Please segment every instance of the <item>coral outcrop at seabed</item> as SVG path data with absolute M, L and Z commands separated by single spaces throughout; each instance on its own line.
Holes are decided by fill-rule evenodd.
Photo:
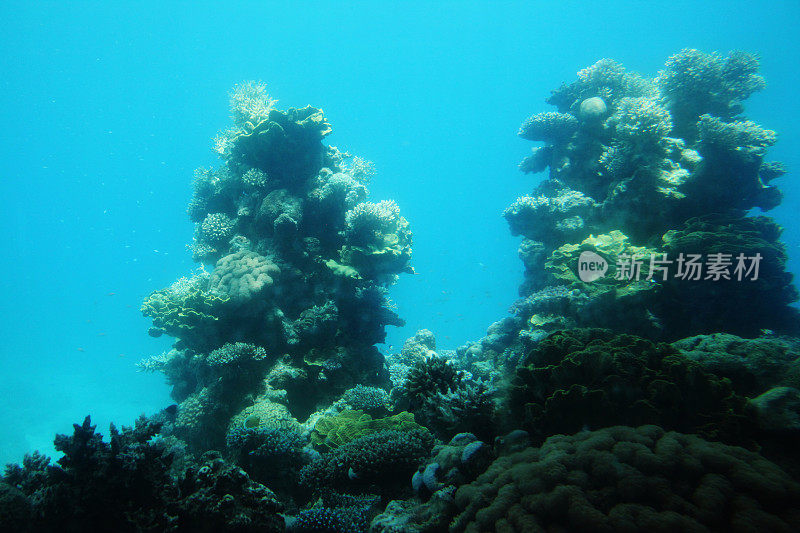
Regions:
M 411 233 L 395 202 L 368 203 L 366 183 L 372 172 L 369 165 L 320 142 L 331 130 L 321 111 L 312 107 L 279 111 L 261 83 L 237 85 L 231 96 L 233 126 L 219 135 L 215 145 L 224 163 L 218 168 L 197 170 L 188 214 L 197 224 L 193 247 L 195 259 L 214 266 L 209 275 L 203 272 L 148 297 L 141 310 L 153 319 L 156 330 L 178 337 L 174 351 L 143 367 L 163 370 L 178 387 L 173 391 L 180 410 L 201 410 L 190 422 L 179 415 L 181 423 L 196 424 L 186 436 L 191 444 L 194 434 L 205 434 L 203 446 L 223 441 L 228 421 L 256 395 L 268 393 L 286 403 L 293 415 L 301 419 L 328 405 L 354 385 L 381 386 L 388 382 L 382 358 L 373 345 L 384 339 L 386 325 L 402 325 L 387 299 L 386 288 L 395 282 L 399 273 L 410 271 Z M 207 364 L 219 350 L 233 342 L 252 344 L 264 352 L 255 365 L 240 358 L 226 364 Z M 224 369 L 231 366 L 239 375 L 246 365 L 253 380 L 231 379 Z
M 525 237 L 520 252 L 526 267 L 526 280 L 520 289 L 523 298 L 552 286 L 565 286 L 589 297 L 588 301 L 577 299 L 555 320 L 524 306 L 528 332 L 547 331 L 574 326 L 599 326 L 671 340 L 686 336 L 723 331 L 752 337 L 764 328 L 796 333 L 800 322 L 797 311 L 788 305 L 798 298 L 785 267 L 786 253 L 778 239 L 781 230 L 767 217 L 746 217 L 752 207 L 767 211 L 779 204 L 782 196 L 772 181 L 784 172 L 783 166 L 765 159 L 767 149 L 776 142 L 776 134 L 743 117 L 743 100 L 764 86 L 756 56 L 738 51 L 725 56 L 686 49 L 670 57 L 657 77 L 649 79 L 628 71 L 620 64 L 606 58 L 579 72 L 577 81 L 560 86 L 546 101 L 558 109 L 534 115 L 524 122 L 518 134 L 523 138 L 546 143 L 519 165 L 524 172 L 550 172 L 531 195 L 520 198 L 504 212 L 513 234 Z M 706 280 L 704 271 L 699 281 L 675 280 L 676 262 L 680 254 L 701 254 L 704 260 L 717 253 L 728 259 L 730 273 L 737 266 L 736 257 L 762 255 L 757 281 L 744 283 L 739 279 Z M 642 259 L 641 277 L 647 284 L 624 283 L 625 290 L 614 289 L 606 297 L 597 297 L 598 289 L 609 283 L 620 252 L 606 250 L 601 243 L 615 234 L 630 244 L 626 253 Z M 577 278 L 577 256 L 564 257 L 565 249 L 596 252 L 612 266 L 601 282 L 587 283 Z M 670 262 L 669 278 L 647 275 L 651 257 Z M 553 273 L 557 263 L 564 273 Z
M 800 345 L 794 288 L 778 226 L 767 217 L 747 214 L 752 208 L 772 209 L 782 198 L 773 183 L 786 169 L 764 158 L 777 135 L 743 116 L 743 100 L 763 86 L 756 56 L 737 51 L 724 56 L 685 49 L 671 57 L 655 79 L 645 78 L 606 58 L 578 72 L 578 80 L 554 90 L 547 102 L 556 108 L 525 120 L 518 135 L 541 144 L 519 166 L 526 173 L 548 172 L 547 178 L 504 212 L 512 233 L 524 237 L 519 251 L 526 273 L 510 315 L 489 326 L 486 337 L 452 351 L 438 349 L 432 331 L 422 330 L 385 358 L 377 349 L 387 326 L 403 324 L 387 299 L 387 290 L 411 265 L 411 232 L 394 201 L 369 202 L 370 164 L 321 143 L 331 130 L 321 110 L 311 107 L 279 111 L 261 83 L 241 84 L 231 94 L 232 125 L 214 140 L 222 165 L 196 171 L 188 216 L 196 224 L 191 253 L 205 268 L 145 298 L 141 311 L 154 322 L 149 334 L 175 336 L 173 349 L 140 363 L 143 370 L 163 372 L 178 403 L 102 440 L 88 420 L 55 443 L 65 455 L 54 464 L 37 452 L 8 467 L 0 483 L 0 522 L 18 531 L 85 530 L 90 527 L 119 531 L 255 531 L 416 533 L 446 531 L 793 531 L 800 528 L 800 459 Z M 716 270 L 697 277 L 681 275 L 691 262 L 671 262 L 685 253 L 718 258 Z M 759 258 L 757 279 L 738 279 L 754 273 L 735 269 L 737 255 Z M 587 280 L 577 268 L 585 253 L 606 267 Z

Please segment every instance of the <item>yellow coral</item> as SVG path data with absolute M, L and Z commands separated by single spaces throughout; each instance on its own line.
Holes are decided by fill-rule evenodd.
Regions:
M 410 431 L 416 429 L 425 429 L 416 423 L 413 413 L 404 411 L 396 415 L 374 419 L 360 410 L 353 410 L 347 409 L 337 415 L 323 418 L 318 421 L 311 434 L 312 443 L 316 446 L 323 448 L 336 448 L 350 441 L 374 432 L 387 430 L 400 431 Z

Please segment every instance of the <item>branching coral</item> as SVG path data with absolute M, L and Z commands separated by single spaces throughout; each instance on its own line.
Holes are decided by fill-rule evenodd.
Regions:
M 627 72 L 624 66 L 613 60 L 605 58 L 588 67 L 580 70 L 577 74 L 578 80 L 568 85 L 564 84 L 553 92 L 546 102 L 555 106 L 563 113 L 568 111 L 579 114 L 581 103 L 587 99 L 599 97 L 614 110 L 618 99 L 625 97 L 641 97 L 651 95 L 654 91 L 654 84 L 635 73 Z
M 743 108 L 741 102 L 749 97 L 752 93 L 763 89 L 765 85 L 763 77 L 758 73 L 759 61 L 756 55 L 740 51 L 732 51 L 725 58 L 716 53 L 707 53 L 694 49 L 685 49 L 668 58 L 656 81 L 676 121 L 676 125 L 681 136 L 688 139 L 693 139 L 693 127 L 700 116 L 706 113 L 721 118 L 726 121 L 731 120 L 742 112 Z
M 238 342 L 236 343 L 229 343 L 213 351 L 207 356 L 205 360 L 208 365 L 212 367 L 231 367 L 235 366 L 240 367 L 252 362 L 258 362 L 264 360 L 267 356 L 266 352 L 263 348 L 250 344 Z
M 497 423 L 497 414 L 495 402 L 496 389 L 483 381 L 470 379 L 461 381 L 455 388 L 451 388 L 444 392 L 439 392 L 434 395 L 426 396 L 417 411 L 423 425 L 446 437 L 450 437 L 459 433 L 472 433 L 482 438 L 488 438 L 493 437 Z
M 372 495 L 357 495 L 341 494 L 334 492 L 326 492 L 310 507 L 299 511 L 296 516 L 290 518 L 287 525 L 287 531 L 298 533 L 353 533 L 366 532 L 369 526 L 370 521 L 380 503 L 380 498 Z
M 213 213 L 206 216 L 199 228 L 198 236 L 198 241 L 202 243 L 222 245 L 226 243 L 233 236 L 235 228 L 235 222 L 227 215 L 223 213 Z
M 659 142 L 670 133 L 672 126 L 671 118 L 669 112 L 654 99 L 641 97 L 634 98 L 626 97 L 619 100 L 616 111 L 609 119 L 609 125 L 614 127 L 615 133 L 620 142 L 630 145 L 635 149 L 645 153 L 658 146 Z
M 245 470 L 255 481 L 266 484 L 274 490 L 291 488 L 295 476 L 306 460 L 306 454 L 302 451 L 306 441 L 297 431 L 265 427 L 252 428 L 236 426 L 231 428 L 226 437 L 226 450 L 231 459 Z
M 381 489 L 407 485 L 418 465 L 428 454 L 433 444 L 433 439 L 429 432 L 423 429 L 407 431 L 384 431 L 373 433 L 349 442 L 315 460 L 301 470 L 299 479 L 301 484 L 311 489 L 318 490 L 327 489 L 358 490 L 379 485 Z
M 446 393 L 450 390 L 456 389 L 463 379 L 465 375 L 442 357 L 435 356 L 419 361 L 411 366 L 405 381 L 397 392 L 404 402 L 408 403 L 412 410 L 422 405 L 426 398 L 432 397 L 439 393 Z
M 568 139 L 578 128 L 578 121 L 573 115 L 564 113 L 552 112 L 543 112 L 530 117 L 521 125 L 518 135 L 525 139 L 535 141 L 562 142 Z
M 774 131 L 765 129 L 751 121 L 738 121 L 727 123 L 716 117 L 706 114 L 700 116 L 698 127 L 699 140 L 703 143 L 722 147 L 727 150 L 732 151 L 748 148 L 765 148 L 773 145 L 777 140 L 777 135 Z
M 389 406 L 389 396 L 386 390 L 380 388 L 361 385 L 346 390 L 341 399 L 354 410 L 361 410 L 373 415 L 387 411 Z

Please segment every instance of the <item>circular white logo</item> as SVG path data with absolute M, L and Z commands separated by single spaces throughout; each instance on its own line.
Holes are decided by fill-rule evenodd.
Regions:
M 608 269 L 608 263 L 603 257 L 592 251 L 583 251 L 580 255 L 578 261 L 578 277 L 584 282 L 592 282 L 604 276 Z

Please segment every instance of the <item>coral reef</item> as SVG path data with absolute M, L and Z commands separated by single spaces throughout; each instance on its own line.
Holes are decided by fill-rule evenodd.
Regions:
M 407 431 L 425 429 L 415 422 L 414 414 L 404 411 L 398 414 L 382 418 L 374 419 L 361 411 L 355 410 L 345 410 L 334 416 L 324 417 L 317 421 L 311 434 L 311 440 L 314 445 L 322 449 L 333 449 L 341 446 L 356 439 L 372 433 L 384 431 Z
M 565 310 L 566 319 L 554 313 L 538 313 L 529 306 L 516 308 L 525 324 L 518 335 L 539 337 L 560 327 L 599 326 L 670 340 L 719 331 L 752 337 L 765 328 L 792 333 L 800 323 L 797 312 L 788 305 L 798 298 L 785 267 L 785 253 L 778 239 L 780 231 L 767 217 L 747 217 L 747 211 L 755 207 L 766 211 L 780 204 L 781 194 L 771 181 L 785 172 L 781 165 L 763 160 L 767 149 L 777 141 L 775 133 L 742 116 L 744 100 L 764 86 L 756 55 L 736 51 L 725 56 L 688 49 L 671 56 L 654 80 L 626 71 L 622 64 L 606 58 L 579 72 L 577 81 L 560 86 L 546 101 L 559 111 L 535 114 L 524 122 L 518 134 L 524 139 L 545 142 L 519 165 L 524 172 L 550 172 L 529 196 L 521 197 L 504 212 L 512 233 L 525 237 L 519 250 L 527 271 L 520 293 L 524 298 L 555 285 L 565 285 L 587 296 Z M 712 286 L 716 279 L 695 283 L 674 279 L 679 254 L 700 254 L 705 261 L 720 253 L 749 258 L 764 249 L 759 280 L 745 283 L 740 279 Z M 609 267 L 592 280 L 579 279 L 578 254 L 593 250 Z M 641 265 L 634 282 L 621 284 L 616 273 L 620 258 Z M 647 266 L 658 267 L 654 276 Z
M 218 168 L 195 171 L 193 196 L 188 212 L 196 227 L 192 248 L 195 260 L 214 266 L 212 270 L 179 280 L 169 288 L 154 292 L 143 303 L 142 312 L 153 319 L 152 335 L 167 334 L 177 338 L 172 353 L 144 365 L 146 369 L 163 371 L 174 388 L 173 395 L 180 404 L 175 428 L 197 451 L 222 445 L 230 420 L 258 396 L 282 397 L 294 417 L 302 419 L 336 401 L 343 392 L 356 386 L 379 387 L 389 384 L 382 356 L 373 345 L 384 340 L 386 325 L 403 325 L 388 299 L 387 290 L 402 272 L 410 272 L 412 234 L 409 225 L 393 201 L 369 202 L 366 183 L 375 173 L 370 163 L 321 143 L 331 130 L 321 110 L 310 107 L 280 111 L 262 83 L 249 82 L 236 86 L 230 95 L 232 126 L 218 135 L 215 144 L 223 163 Z M 236 354 L 233 345 L 253 346 L 259 356 Z
M 433 445 L 433 438 L 427 430 L 416 429 L 409 431 L 379 431 L 353 440 L 319 457 L 300 470 L 299 483 L 314 492 L 329 489 L 350 492 L 363 492 L 367 490 L 402 492 L 403 487 L 411 488 L 409 481 L 419 465 L 427 456 Z
M 55 439 L 56 449 L 64 454 L 54 466 L 42 455 L 27 456 L 22 466 L 9 464 L 2 482 L 11 488 L 5 499 L 13 498 L 18 513 L 29 510 L 24 522 L 5 522 L 3 526 L 15 531 L 229 531 L 234 532 L 283 531 L 283 518 L 278 514 L 282 507 L 270 490 L 250 480 L 245 472 L 211 452 L 196 462 L 179 462 L 181 450 L 168 440 L 159 437 L 162 421 L 140 418 L 134 427 L 117 430 L 111 425 L 110 442 L 104 442 L 87 417 L 82 425 L 75 424 L 73 436 L 59 435 Z M 25 515 L 19 514 L 9 519 L 19 519 Z M 28 499 L 26 506 L 20 497 Z
M 454 498 L 458 512 L 448 528 L 451 532 L 580 530 L 587 531 L 745 531 L 749 530 L 792 531 L 800 527 L 800 517 L 793 503 L 800 495 L 800 485 L 774 465 L 757 454 L 740 448 L 706 441 L 696 436 L 666 431 L 655 426 L 630 427 L 616 426 L 594 431 L 585 431 L 572 436 L 559 435 L 548 438 L 541 447 L 527 449 L 498 458 L 477 480 L 458 489 Z
M 782 202 L 774 181 L 787 172 L 782 163 L 764 160 L 778 135 L 744 116 L 744 100 L 764 86 L 756 56 L 739 51 L 723 55 L 688 49 L 671 56 L 656 78 L 643 77 L 606 58 L 584 69 L 545 100 L 556 109 L 531 115 L 518 130 L 520 138 L 538 143 L 519 166 L 524 173 L 547 172 L 547 177 L 503 212 L 512 234 L 523 237 L 518 251 L 526 272 L 510 314 L 490 325 L 484 337 L 453 350 L 438 349 L 433 332 L 422 329 L 386 358 L 375 345 L 384 341 L 388 325 L 403 325 L 387 295 L 402 273 L 411 273 L 412 232 L 395 201 L 371 201 L 367 187 L 375 173 L 371 163 L 323 143 L 331 128 L 320 108 L 278 109 L 262 83 L 237 84 L 230 95 L 231 125 L 214 139 L 220 166 L 195 171 L 188 217 L 196 225 L 190 250 L 199 270 L 146 297 L 140 311 L 153 322 L 149 335 L 175 337 L 171 350 L 139 362 L 140 370 L 164 373 L 176 404 L 102 439 L 88 417 L 70 436 L 56 436 L 57 462 L 35 451 L 0 477 L 0 525 L 12 531 L 252 531 L 420 533 L 442 531 L 794 531 L 800 529 L 800 336 L 800 313 L 779 225 L 761 214 Z
M 694 433 L 736 444 L 752 445 L 753 423 L 745 414 L 745 399 L 734 394 L 730 382 L 706 372 L 698 365 L 681 356 L 677 350 L 667 344 L 657 344 L 628 334 L 615 334 L 608 330 L 579 329 L 555 332 L 542 341 L 529 353 L 517 370 L 517 375 L 510 391 L 508 406 L 517 423 L 530 432 L 541 435 L 570 434 L 585 428 L 593 429 L 618 424 L 627 425 L 656 424 L 665 428 Z

